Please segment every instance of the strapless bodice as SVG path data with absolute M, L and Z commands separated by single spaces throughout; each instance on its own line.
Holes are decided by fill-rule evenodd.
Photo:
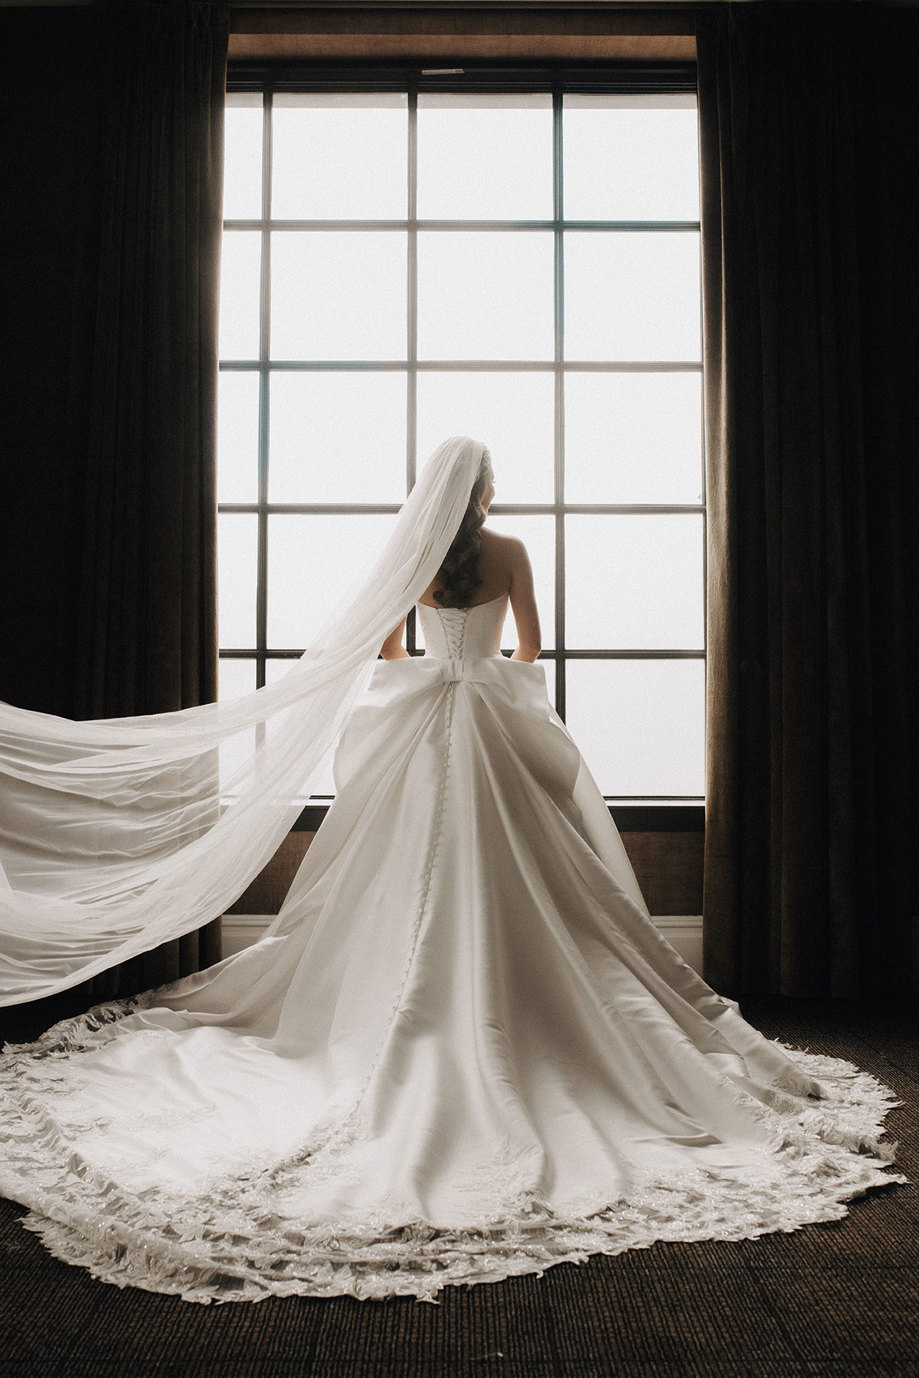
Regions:
M 419 603 L 417 607 L 427 656 L 443 659 L 462 659 L 472 657 L 486 657 L 500 654 L 501 635 L 507 607 L 507 594 L 465 609 L 437 608 Z

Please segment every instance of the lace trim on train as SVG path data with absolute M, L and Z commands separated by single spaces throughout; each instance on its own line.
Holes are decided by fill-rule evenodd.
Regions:
M 467 1189 L 480 1214 L 473 1227 L 441 1231 L 419 1222 L 393 1230 L 383 1217 L 345 1228 L 302 1228 L 279 1213 L 286 1193 L 315 1174 L 341 1177 L 343 1153 L 359 1133 L 353 1121 L 330 1129 L 289 1160 L 220 1178 L 199 1197 L 175 1197 L 156 1187 L 134 1197 L 85 1163 L 45 1110 L 42 1094 L 67 1092 L 80 1080 L 67 1055 L 110 1036 L 112 1022 L 153 1002 L 148 992 L 134 1001 L 116 1001 L 50 1029 L 37 1043 L 10 1048 L 0 1067 L 11 1113 L 0 1118 L 3 1153 L 0 1182 L 13 1198 L 31 1204 L 22 1224 L 39 1235 L 52 1254 L 108 1282 L 179 1295 L 189 1301 L 249 1301 L 284 1295 L 383 1297 L 406 1294 L 431 1301 L 445 1285 L 489 1282 L 602 1253 L 612 1254 L 662 1241 L 737 1240 L 844 1216 L 847 1200 L 871 1188 L 908 1180 L 889 1171 L 894 1147 L 877 1142 L 884 1116 L 896 1102 L 890 1089 L 848 1063 L 788 1049 L 801 1074 L 818 1079 L 825 1098 L 807 1101 L 778 1089 L 772 1108 L 750 1101 L 772 1135 L 773 1153 L 764 1153 L 762 1173 L 738 1179 L 711 1171 L 691 1170 L 631 1186 L 626 1199 L 577 1201 L 561 1215 L 527 1188 L 525 1166 L 505 1149 L 489 1164 L 471 1165 Z

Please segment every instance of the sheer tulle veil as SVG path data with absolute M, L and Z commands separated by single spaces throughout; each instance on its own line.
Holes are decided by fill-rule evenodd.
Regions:
M 397 518 L 390 540 L 305 653 L 279 681 L 235 700 L 153 715 L 79 722 L 0 704 L 0 1005 L 24 1002 L 65 990 L 107 967 L 202 925 L 224 910 L 268 860 L 294 822 L 368 678 L 381 643 L 433 579 L 457 531 L 486 448 L 481 442 L 454 436 L 436 448 Z

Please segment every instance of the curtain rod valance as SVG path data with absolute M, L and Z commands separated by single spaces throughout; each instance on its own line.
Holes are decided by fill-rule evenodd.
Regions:
M 333 9 L 313 4 L 292 8 L 276 6 L 233 6 L 230 16 L 230 57 L 235 58 L 401 58 L 441 56 L 452 53 L 482 58 L 694 60 L 695 56 L 695 13 L 681 8 L 678 12 L 552 7 L 539 8 L 455 7 L 345 7 Z

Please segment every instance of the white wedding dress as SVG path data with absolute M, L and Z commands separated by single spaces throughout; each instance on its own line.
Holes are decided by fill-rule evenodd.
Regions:
M 462 611 L 419 607 L 426 656 L 379 663 L 336 751 L 337 796 L 266 939 L 203 973 L 64 1023 L 2 1059 L 0 1190 L 31 1208 L 24 1221 L 55 1255 L 111 1282 L 177 1293 L 190 1300 L 255 1300 L 271 1295 L 434 1296 L 445 1284 L 483 1282 L 666 1240 L 738 1239 L 840 1217 L 850 1197 L 897 1179 L 877 1138 L 891 1094 L 851 1065 L 784 1049 L 762 1037 L 685 965 L 652 926 L 615 827 L 573 741 L 548 705 L 543 668 L 499 655 L 505 597 Z

